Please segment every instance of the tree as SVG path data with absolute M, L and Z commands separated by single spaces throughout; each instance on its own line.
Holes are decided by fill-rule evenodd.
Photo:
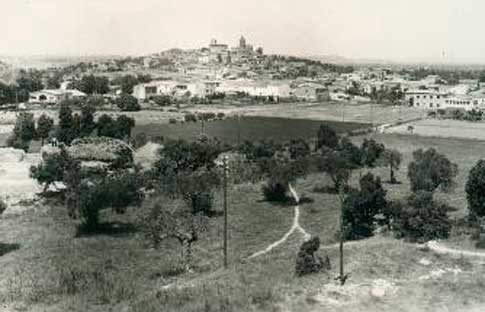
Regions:
M 38 118 L 37 123 L 37 136 L 42 139 L 41 140 L 41 144 L 44 145 L 44 140 L 49 137 L 49 134 L 53 128 L 54 124 L 54 120 L 45 114 L 44 113 Z
M 316 160 L 316 165 L 318 170 L 327 174 L 331 179 L 334 185 L 334 189 L 336 192 L 340 190 L 340 187 L 347 188 L 348 181 L 354 168 L 354 167 L 342 153 L 338 151 L 332 151 L 327 153 L 323 156 L 317 156 L 315 160 Z
M 69 104 L 65 102 L 60 104 L 59 115 L 59 123 L 57 131 L 57 139 L 64 144 L 69 145 L 75 137 L 75 130 L 73 127 L 73 119 L 72 112 L 71 108 Z
M 36 166 L 32 166 L 30 169 L 30 178 L 37 180 L 38 184 L 44 185 L 43 194 L 47 191 L 50 185 L 55 184 L 55 182 L 62 182 L 66 171 L 75 161 L 70 157 L 65 149 L 61 148 L 60 152 L 56 153 L 46 156 L 40 164 Z
M 294 159 L 305 157 L 309 156 L 310 152 L 310 147 L 308 143 L 303 139 L 297 139 L 295 140 L 291 140 L 288 147 L 291 158 Z
M 416 241 L 423 242 L 435 239 L 443 239 L 448 237 L 451 229 L 451 221 L 447 215 L 447 211 L 451 209 L 446 204 L 438 203 L 433 200 L 433 193 L 420 190 L 414 193 L 411 193 L 405 201 L 401 203 L 395 203 L 393 206 L 392 217 L 393 219 L 392 226 L 394 233 L 397 238 L 405 238 L 411 241 Z
M 393 184 L 397 183 L 395 176 L 395 170 L 399 170 L 400 165 L 402 160 L 402 156 L 400 152 L 398 150 L 394 149 L 385 149 L 381 156 L 381 157 L 379 161 L 385 166 L 389 166 L 390 172 L 390 183 Z
M 118 136 L 117 135 L 118 130 L 115 122 L 112 117 L 106 114 L 102 114 L 98 119 L 97 124 L 97 135 L 100 136 L 110 137 L 114 138 Z
M 361 146 L 362 158 L 362 163 L 364 166 L 372 168 L 375 167 L 377 161 L 382 154 L 385 150 L 385 146 L 381 143 L 377 143 L 374 139 L 364 139 L 364 140 Z
M 139 111 L 141 108 L 140 104 L 139 104 L 137 99 L 131 95 L 127 94 L 123 94 L 113 102 L 118 106 L 118 108 L 122 111 Z
M 81 106 L 80 127 L 80 136 L 83 137 L 91 135 L 91 134 L 94 130 L 96 128 L 96 124 L 94 120 L 94 115 L 96 111 L 96 105 L 94 100 L 89 99 Z
M 438 153 L 435 149 L 431 148 L 425 151 L 421 149 L 418 150 L 413 153 L 413 161 L 408 166 L 408 178 L 410 179 L 411 189 L 414 192 L 421 190 L 430 192 L 434 192 L 439 186 L 442 190 L 446 191 L 450 190 L 455 184 L 454 179 L 457 174 L 457 164 L 452 163 L 445 155 Z
M 7 145 L 15 148 L 22 149 L 26 151 L 29 149 L 30 143 L 36 136 L 35 123 L 33 113 L 21 112 L 18 116 L 14 127 L 13 132 L 7 140 Z
M 221 152 L 223 152 L 223 148 L 217 140 L 209 140 L 206 142 L 189 142 L 182 140 L 169 140 L 164 143 L 164 147 L 159 151 L 160 155 L 159 161 L 155 164 L 155 170 L 158 176 L 162 176 L 171 173 L 177 174 L 184 171 L 195 171 L 203 167 L 210 169 L 215 166 L 214 161 Z
M 481 217 L 485 217 L 485 160 L 479 160 L 474 167 L 470 170 L 467 182 L 465 188 L 468 203 L 468 207 L 469 213 L 472 218 Z
M 190 270 L 192 266 L 192 245 L 198 240 L 200 235 L 207 230 L 208 218 L 202 214 L 193 214 L 190 208 L 183 201 L 177 200 L 172 200 L 168 198 L 159 197 L 151 201 L 148 207 L 149 212 L 146 216 L 143 223 L 146 236 L 157 246 L 164 240 L 169 239 L 174 239 L 182 245 L 182 261 L 185 269 Z
M 105 94 L 109 92 L 109 82 L 108 78 L 104 77 L 100 77 L 92 75 L 87 75 L 82 77 L 80 81 L 74 82 L 74 88 L 75 88 L 89 95 L 94 94 Z
M 319 129 L 317 133 L 317 146 L 316 144 L 317 149 L 324 147 L 332 149 L 336 148 L 338 146 L 339 140 L 337 134 L 332 128 L 325 124 L 321 124 Z
M 135 125 L 135 119 L 130 117 L 128 117 L 125 115 L 119 115 L 116 121 L 118 130 L 118 135 L 121 139 L 126 137 L 129 139 L 131 138 L 131 134 L 132 130 Z
M 383 188 L 379 177 L 375 177 L 370 173 L 368 173 L 360 179 L 360 191 L 352 190 L 348 193 L 344 203 L 343 217 L 345 227 L 346 239 L 360 239 L 372 236 L 375 226 L 375 218 L 377 214 L 384 212 L 387 206 L 386 196 L 386 192 Z

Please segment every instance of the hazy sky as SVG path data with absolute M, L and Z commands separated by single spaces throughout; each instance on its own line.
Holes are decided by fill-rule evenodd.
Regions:
M 485 1 L 479 0 L 236 0 L 0 0 L 1 18 L 0 54 L 142 54 L 156 52 L 172 47 L 193 48 L 204 46 L 213 37 L 234 46 L 242 33 L 256 46 L 263 46 L 268 53 L 322 55 L 332 54 L 355 58 L 376 58 L 403 61 L 440 61 L 444 50 L 447 61 L 485 62 Z

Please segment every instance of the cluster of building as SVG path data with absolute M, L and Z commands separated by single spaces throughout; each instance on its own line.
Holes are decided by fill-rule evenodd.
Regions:
M 312 82 L 278 81 L 264 81 L 249 79 L 228 79 L 217 81 L 195 81 L 191 82 L 169 81 L 154 81 L 135 86 L 133 95 L 141 101 L 149 99 L 155 96 L 188 97 L 196 97 L 203 98 L 219 94 L 223 94 L 227 96 L 235 95 L 241 95 L 255 97 L 272 98 L 275 102 L 282 99 L 317 100 L 332 99 L 327 87 L 321 84 Z

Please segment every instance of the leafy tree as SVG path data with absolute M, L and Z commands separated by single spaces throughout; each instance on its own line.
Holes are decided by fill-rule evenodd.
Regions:
M 49 137 L 49 134 L 53 128 L 54 124 L 54 120 L 45 114 L 44 113 L 38 118 L 37 123 L 37 136 L 41 138 L 41 144 L 44 145 L 44 140 Z
M 349 137 L 343 137 L 340 141 L 337 148 L 339 152 L 340 156 L 344 158 L 349 168 L 354 169 L 360 168 L 362 165 L 363 155 L 361 149 L 350 141 Z
M 127 94 L 123 94 L 113 102 L 118 106 L 118 108 L 122 111 L 139 111 L 141 108 L 140 104 L 139 104 L 137 99 L 131 95 Z
M 309 156 L 310 152 L 311 152 L 309 144 L 303 139 L 297 139 L 295 140 L 291 140 L 288 147 L 291 158 L 294 159 L 305 157 Z
M 78 113 L 74 113 L 72 117 L 72 132 L 73 140 L 81 136 L 81 128 L 82 118 Z
M 138 78 L 132 75 L 126 75 L 114 80 L 113 83 L 121 86 L 121 89 L 122 93 L 128 94 L 132 94 L 134 89 L 134 85 L 135 87 L 139 82 Z
M 346 228 L 346 239 L 359 239 L 369 237 L 373 234 L 376 215 L 384 212 L 387 206 L 386 196 L 386 192 L 383 188 L 379 177 L 375 177 L 370 173 L 368 173 L 360 179 L 360 190 L 352 190 L 348 193 L 344 203 L 343 217 Z
M 286 161 L 278 159 L 272 159 L 270 163 L 269 176 L 267 183 L 262 186 L 263 194 L 266 200 L 276 202 L 284 202 L 289 200 L 287 194 L 289 190 L 289 185 L 294 182 L 298 178 L 304 176 L 307 172 L 307 164 L 308 160 L 303 158 L 298 161 Z
M 18 77 L 16 80 L 16 84 L 17 84 L 19 90 L 22 90 L 26 92 L 26 93 L 38 91 L 43 89 L 44 87 L 42 83 L 42 74 L 40 71 L 36 70 L 20 70 Z
M 377 143 L 374 139 L 364 139 L 364 140 L 361 147 L 362 157 L 362 164 L 367 167 L 374 168 L 377 162 L 377 161 L 381 156 L 385 150 L 385 146 L 381 143 Z
M 213 170 L 208 170 L 203 168 L 193 172 L 180 172 L 175 178 L 177 185 L 177 192 L 186 202 L 189 207 L 191 207 L 193 215 L 194 214 L 202 213 L 207 216 L 212 216 L 214 212 L 213 205 L 213 197 L 212 190 L 221 184 L 219 173 Z
M 413 161 L 408 166 L 408 174 L 411 184 L 411 190 L 414 192 L 421 190 L 430 192 L 434 192 L 439 187 L 446 191 L 450 190 L 454 185 L 454 179 L 457 174 L 457 165 L 451 162 L 445 155 L 439 153 L 434 149 L 433 148 L 423 151 L 421 148 L 413 153 Z
M 64 102 L 60 104 L 59 115 L 59 123 L 57 131 L 57 139 L 64 144 L 69 145 L 75 137 L 75 128 L 74 130 L 72 111 L 69 103 Z
M 37 180 L 38 184 L 44 185 L 43 194 L 47 191 L 50 185 L 63 181 L 65 172 L 72 166 L 75 161 L 70 157 L 65 149 L 61 148 L 60 152 L 54 154 L 48 155 L 39 165 L 30 167 L 30 178 Z
M 135 125 L 135 119 L 124 115 L 119 115 L 116 121 L 118 130 L 118 136 L 121 138 L 131 138 L 131 134 L 132 130 Z
M 81 107 L 80 126 L 80 135 L 81 137 L 90 136 L 96 127 L 96 124 L 94 120 L 94 115 L 96 111 L 96 105 L 94 100 L 92 100 L 88 99 Z
M 485 216 L 485 160 L 479 160 L 476 164 L 470 171 L 467 182 L 465 188 L 468 204 L 469 213 L 472 218 L 481 217 Z
M 339 142 L 339 138 L 338 138 L 337 134 L 332 128 L 325 124 L 321 124 L 319 129 L 317 133 L 317 146 L 316 144 L 317 149 L 324 147 L 332 149 L 334 149 L 338 146 Z
M 398 150 L 394 149 L 386 149 L 382 154 L 380 160 L 379 160 L 384 166 L 388 166 L 390 170 L 390 183 L 393 184 L 397 183 L 395 176 L 395 170 L 399 170 L 400 165 L 402 160 L 402 156 L 400 152 Z
M 315 158 L 316 162 L 316 166 L 319 171 L 328 174 L 332 181 L 334 185 L 334 190 L 339 191 L 342 187 L 346 188 L 352 172 L 354 168 L 353 164 L 349 162 L 348 157 L 339 151 L 332 151 L 327 153 L 323 156 L 318 156 Z
M 91 75 L 87 75 L 82 77 L 80 81 L 77 81 L 73 83 L 74 88 L 79 90 L 89 95 L 96 94 L 105 94 L 109 92 L 109 82 L 108 78 Z
M 212 140 L 205 142 L 189 142 L 182 140 L 169 140 L 164 143 L 164 147 L 160 151 L 160 159 L 155 166 L 155 170 L 158 176 L 162 176 L 172 172 L 176 174 L 185 171 L 195 171 L 200 168 L 204 167 L 210 169 L 215 166 L 214 161 L 221 152 L 223 152 L 223 148 L 218 141 Z
M 35 123 L 33 113 L 21 112 L 18 116 L 14 127 L 13 132 L 7 140 L 7 145 L 16 148 L 22 149 L 26 151 L 29 149 L 30 143 L 36 136 Z
M 393 229 L 394 233 L 397 238 L 406 238 L 412 241 L 417 241 L 422 242 L 435 239 L 443 239 L 448 237 L 451 229 L 451 221 L 447 215 L 447 211 L 451 209 L 445 204 L 434 202 L 432 192 L 418 190 L 418 191 L 409 195 L 405 202 L 394 204 L 392 213 L 393 217 Z
M 177 200 L 172 200 L 168 198 L 160 197 L 150 202 L 148 206 L 148 213 L 142 222 L 146 236 L 157 246 L 163 241 L 167 239 L 174 239 L 180 243 L 182 247 L 182 261 L 186 270 L 190 270 L 192 266 L 192 246 L 199 238 L 199 236 L 207 230 L 208 222 L 208 218 L 202 214 L 193 214 L 190 208 L 183 201 Z
M 98 136 L 102 136 L 116 138 L 118 130 L 115 122 L 112 117 L 106 114 L 102 114 L 98 119 L 97 124 L 97 134 Z

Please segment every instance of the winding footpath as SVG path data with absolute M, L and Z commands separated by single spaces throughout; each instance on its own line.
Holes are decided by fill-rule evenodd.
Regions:
M 271 244 L 266 248 L 255 253 L 250 256 L 249 255 L 249 259 L 255 258 L 270 252 L 272 250 L 285 242 L 295 231 L 299 232 L 303 235 L 305 240 L 307 240 L 312 236 L 303 229 L 299 223 L 300 210 L 299 205 L 300 200 L 298 195 L 291 185 L 289 185 L 289 190 L 293 197 L 297 205 L 294 208 L 294 217 L 292 225 L 289 231 L 285 233 L 281 239 Z
M 444 254 L 450 254 L 463 256 L 470 257 L 474 257 L 485 258 L 485 252 L 478 252 L 466 250 L 453 249 L 445 246 L 436 241 L 430 241 L 425 244 L 425 246 L 426 246 L 431 250 L 437 253 Z

